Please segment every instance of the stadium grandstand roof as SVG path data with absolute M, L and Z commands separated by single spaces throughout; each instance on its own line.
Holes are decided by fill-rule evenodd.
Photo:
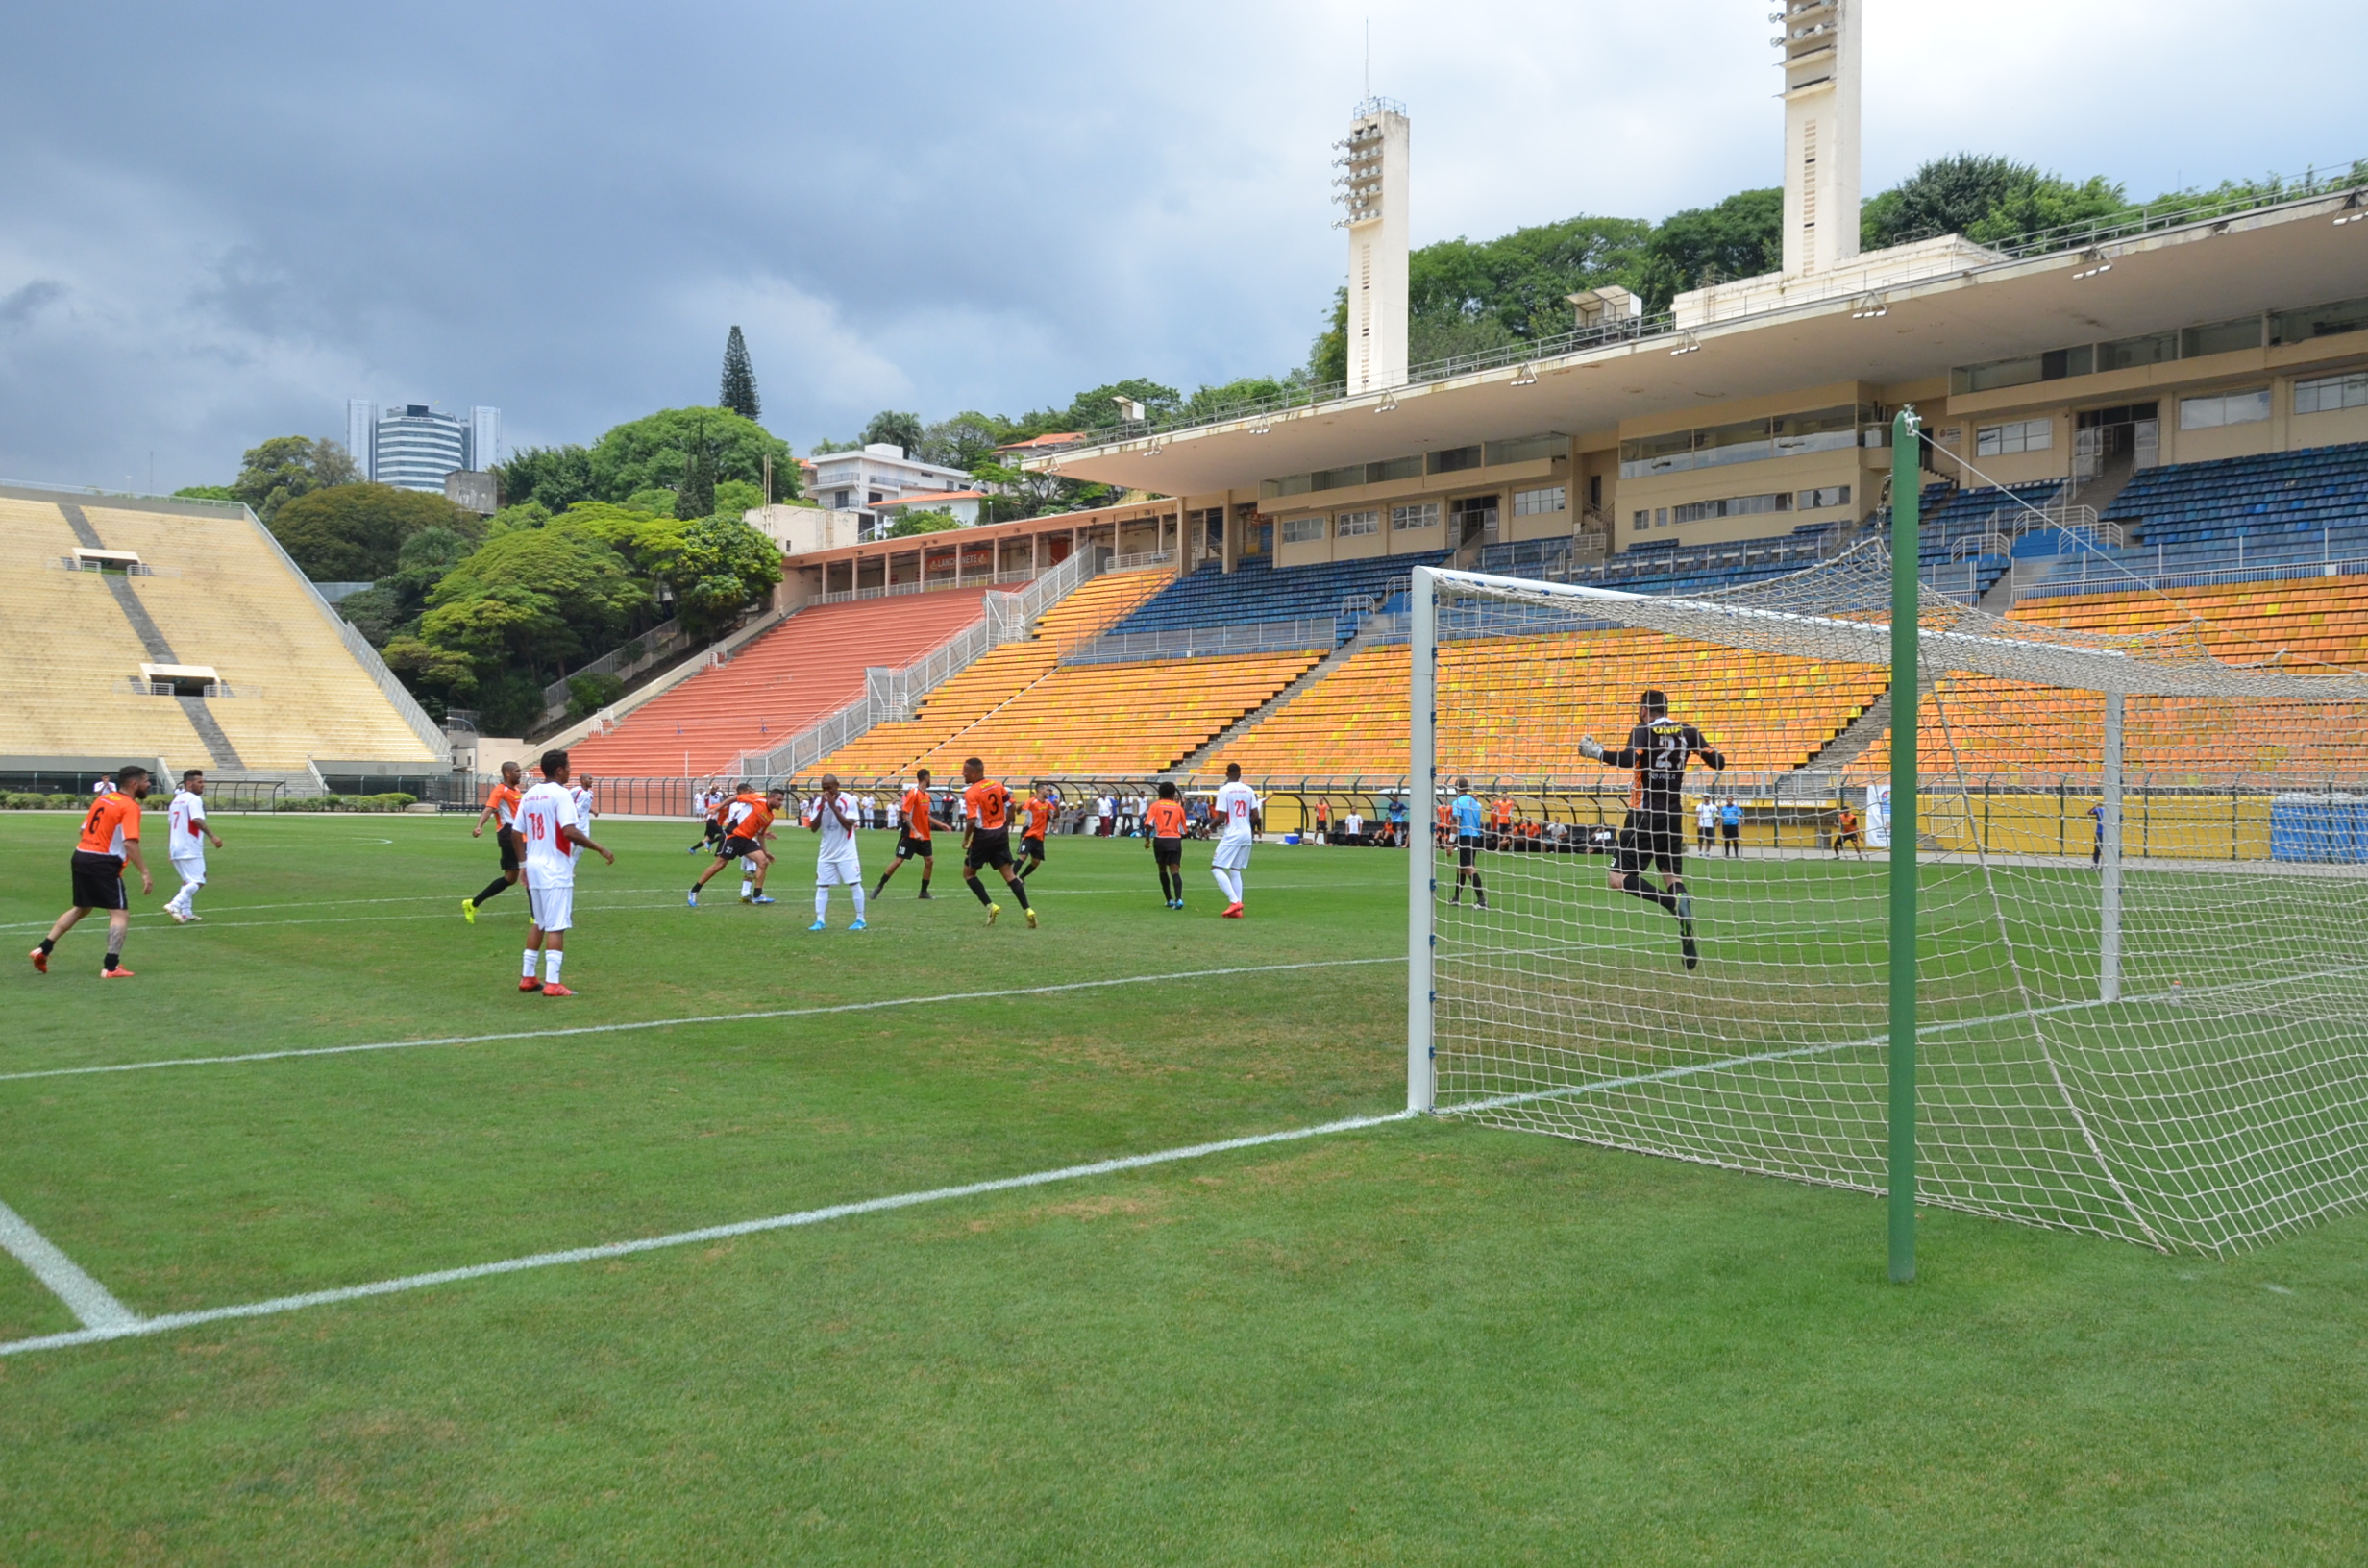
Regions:
M 1505 437 L 1518 431 L 1611 431 L 1624 420 L 1834 382 L 1934 383 L 1933 396 L 1945 395 L 1949 370 L 2058 345 L 2166 331 L 2193 324 L 2203 301 L 2215 320 L 2356 295 L 2368 274 L 2368 224 L 2349 221 L 2361 208 L 2361 191 L 2339 189 L 2237 213 L 2024 255 L 1887 283 L 1857 267 L 1833 289 L 1764 310 L 1680 330 L 1665 318 L 1635 336 L 1546 346 L 1539 358 L 1499 363 L 1372 394 L 1261 412 L 1029 457 L 1028 464 L 1073 478 L 1172 494 L 1199 494 L 1371 457 L 1380 450 L 1415 452 Z M 1952 412 L 2027 402 L 2022 388 L 1952 399 Z

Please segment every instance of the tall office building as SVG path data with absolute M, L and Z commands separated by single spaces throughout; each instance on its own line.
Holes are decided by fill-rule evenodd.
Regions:
M 358 470 L 364 477 L 395 487 L 443 494 L 446 475 L 458 471 L 484 471 L 500 458 L 500 408 L 488 405 L 472 406 L 466 420 L 435 410 L 432 405 L 415 404 L 390 405 L 382 412 L 372 400 L 351 399 L 348 405 L 348 444 Z

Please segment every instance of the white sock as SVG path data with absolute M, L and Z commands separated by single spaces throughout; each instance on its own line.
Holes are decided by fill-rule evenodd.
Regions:
M 538 954 L 538 949 L 529 948 L 524 950 L 522 978 L 531 979 L 535 976 Z
M 815 910 L 817 921 L 826 919 L 829 897 L 829 887 L 826 885 L 817 885 L 815 892 Z
M 744 898 L 751 896 L 753 890 L 752 882 L 745 876 L 740 885 L 740 895 Z
M 851 885 L 855 920 L 860 921 L 865 919 L 867 896 L 863 884 L 859 880 Z
M 556 948 L 546 949 L 544 956 L 544 978 L 547 985 L 557 984 L 560 978 L 563 956 L 563 950 Z
M 1212 874 L 1221 890 L 1225 895 L 1229 903 L 1240 902 L 1240 894 L 1238 882 L 1233 873 L 1223 869 L 1212 868 Z

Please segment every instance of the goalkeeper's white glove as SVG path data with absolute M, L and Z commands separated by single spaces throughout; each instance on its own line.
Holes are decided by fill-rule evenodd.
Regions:
M 1582 737 L 1579 747 L 1582 753 L 1591 760 L 1600 761 L 1604 754 L 1604 747 L 1590 734 Z

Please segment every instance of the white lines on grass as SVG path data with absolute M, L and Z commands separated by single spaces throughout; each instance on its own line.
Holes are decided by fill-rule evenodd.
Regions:
M 97 1322 L 76 1310 L 87 1326 L 82 1330 L 0 1343 L 0 1356 L 161 1334 L 210 1323 L 263 1316 L 529 1270 L 604 1260 L 817 1224 L 901 1209 L 1106 1175 L 1236 1151 L 1379 1127 L 1411 1119 L 1417 1113 L 1401 1112 L 1346 1118 L 1320 1125 L 1207 1142 L 1010 1177 L 882 1197 L 631 1240 L 557 1251 L 220 1308 L 137 1318 L 108 1298 L 122 1316 L 118 1321 Z
M 40 1069 L 0 1073 L 0 1082 L 244 1064 L 280 1060 L 644 1031 L 680 1027 L 830 1016 L 909 1007 L 1047 995 L 1085 991 L 1201 979 L 1404 963 L 1403 956 L 1391 955 L 1203 968 L 995 990 L 922 995 L 857 1002 L 489 1033 L 470 1036 L 441 1037 Z
M 136 1331 L 141 1320 L 8 1206 L 0 1203 L 0 1247 L 15 1258 L 69 1308 L 86 1332 L 102 1335 Z

